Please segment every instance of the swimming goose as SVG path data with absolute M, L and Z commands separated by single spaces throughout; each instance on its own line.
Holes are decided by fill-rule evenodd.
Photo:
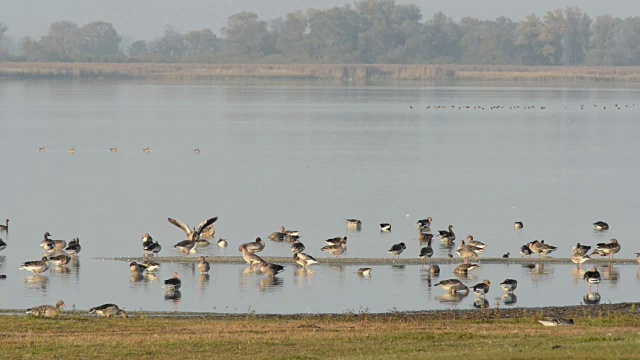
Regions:
M 462 292 L 464 292 L 468 293 L 470 289 L 459 280 L 457 279 L 446 279 L 448 280 L 443 280 L 435 284 L 434 285 L 434 286 L 438 286 L 447 291 L 451 293 Z
M 520 252 L 522 256 L 523 257 L 528 255 L 530 259 L 530 257 L 533 252 L 529 246 L 528 244 L 524 244 L 526 245 L 522 245 L 520 249 Z
M 200 150 L 201 149 L 197 148 L 195 149 L 194 150 L 195 155 L 196 154 L 200 154 Z
M 112 147 L 108 149 L 110 150 L 108 151 L 112 152 L 116 152 L 118 151 L 117 147 Z
M 380 227 L 381 232 L 387 232 L 391 231 L 391 224 L 387 223 L 382 223 L 381 222 Z
M 274 232 L 269 235 L 268 238 L 269 239 L 276 242 L 280 242 L 284 241 L 284 240 L 287 235 L 284 231 L 284 227 L 280 226 L 279 231 Z
M 592 224 L 594 225 L 595 230 L 600 231 L 607 230 L 609 229 L 609 225 L 606 222 L 602 221 L 598 221 Z
M 542 319 L 538 320 L 539 323 L 545 326 L 571 326 L 575 325 L 573 319 L 555 318 L 544 318 L 546 319 Z
M 181 285 L 181 280 L 177 272 L 173 273 L 173 277 L 164 281 L 164 286 L 167 292 L 168 291 L 175 291 L 180 289 Z
M 146 268 L 146 267 L 142 265 L 137 263 L 138 262 L 132 261 L 129 266 L 130 272 L 135 273 L 142 273 Z
M 271 263 L 267 263 L 263 260 L 260 264 L 260 269 L 262 273 L 271 276 L 272 278 L 279 273 L 283 271 L 284 271 L 284 266 L 279 265 Z
M 244 247 L 246 250 L 252 253 L 256 253 L 262 251 L 265 247 L 265 242 L 259 237 L 258 236 L 254 242 L 246 243 L 242 244 L 239 248 L 239 251 L 243 251 L 240 248 Z
M 389 253 L 393 255 L 393 257 L 397 256 L 399 257 L 402 252 L 406 249 L 406 245 L 402 242 L 397 244 L 392 245 L 388 252 Z
M 443 241 L 449 242 L 450 243 L 454 241 L 456 237 L 455 238 L 455 234 L 452 229 L 453 229 L 453 225 L 449 225 L 447 230 L 439 230 L 439 238 Z
M 160 244 L 158 242 L 154 242 L 153 239 L 150 234 L 146 233 L 145 233 L 142 238 L 143 244 L 143 249 L 145 254 L 145 258 L 147 256 L 159 256 L 159 252 L 160 252 L 162 248 Z
M 291 251 L 295 254 L 302 252 L 305 248 L 304 244 L 300 242 L 300 241 L 296 239 L 292 245 L 291 247 Z
M 38 151 L 41 152 L 45 152 L 46 150 L 45 146 L 42 146 L 38 148 Z
M 286 230 L 284 226 L 280 226 L 279 228 L 280 232 L 284 233 L 285 235 L 290 236 L 294 238 L 300 237 L 300 231 L 296 230 Z
M 481 295 L 484 299 L 489 290 L 490 290 L 490 281 L 485 279 L 482 283 L 479 283 L 473 286 L 473 290 L 479 298 Z
M 416 225 L 419 230 L 424 231 L 430 230 L 431 222 L 432 224 L 432 218 L 430 217 L 425 218 L 427 219 L 421 219 L 417 221 Z
M 197 260 L 198 260 L 198 264 L 197 267 L 201 274 L 208 274 L 208 273 L 210 269 L 210 264 L 206 261 L 204 256 L 200 256 Z
M 252 269 L 254 264 L 258 264 L 259 265 L 262 261 L 263 263 L 263 259 L 254 253 L 250 251 L 243 245 L 239 247 L 239 250 L 242 254 L 243 258 L 250 266 Z
M 359 268 L 357 271 L 358 275 L 361 276 L 365 277 L 369 277 L 371 273 L 371 268 Z
M 22 264 L 20 268 L 22 270 L 26 270 L 37 274 L 38 275 L 43 272 L 44 272 L 49 269 L 50 264 L 48 259 L 45 255 L 41 260 L 29 261 Z
M 600 273 L 598 272 L 597 267 L 593 267 L 588 271 L 584 273 L 583 279 L 587 282 L 589 287 L 589 292 L 591 292 L 591 286 L 592 284 L 596 284 L 597 290 L 596 288 L 596 292 L 598 292 L 599 283 L 601 279 Z
M 117 305 L 113 304 L 104 304 L 99 306 L 90 308 L 89 311 L 90 314 L 96 314 L 105 317 L 109 318 L 112 316 L 120 316 L 123 318 L 128 318 L 128 314 L 124 310 L 120 309 Z
M 201 222 L 198 227 L 192 230 L 188 225 L 181 221 L 172 218 L 168 218 L 168 221 L 172 224 L 182 229 L 186 234 L 189 240 L 195 242 L 200 239 L 201 234 L 204 229 L 210 225 L 217 221 L 218 217 L 214 217 Z
M 73 258 L 76 258 L 78 254 L 81 250 L 81 246 L 79 242 L 79 238 L 76 238 L 69 242 L 69 243 L 65 250 L 70 254 L 71 254 Z
M 217 242 L 217 246 L 222 248 L 226 248 L 228 245 L 228 243 L 226 239 L 220 238 Z
M 574 263 L 579 265 L 579 269 L 581 269 L 581 265 L 588 260 L 591 259 L 589 255 L 583 254 L 573 254 L 571 258 L 571 261 Z
M 142 151 L 143 152 L 145 153 L 149 153 L 150 151 L 150 147 L 145 147 L 147 148 L 143 148 Z
M 439 274 L 440 272 L 440 267 L 436 264 L 431 264 L 429 268 L 429 272 L 432 274 Z
M 463 275 L 467 274 L 471 271 L 480 267 L 479 265 L 475 264 L 471 263 L 473 264 L 461 264 L 457 266 L 454 270 L 454 274 Z
M 502 258 L 507 259 L 510 257 L 510 253 L 508 252 L 505 254 L 503 254 Z
M 306 269 L 308 265 L 309 266 L 315 264 L 319 263 L 318 262 L 315 258 L 310 255 L 306 254 L 302 252 L 297 252 L 299 253 L 294 253 L 293 258 L 296 263 L 300 265 Z
M 6 244 L 2 239 L 1 237 L 0 239 L 0 251 L 4 250 L 7 246 L 7 242 Z
M 71 257 L 68 255 L 63 253 L 63 254 L 58 255 L 49 257 L 50 262 L 55 265 L 58 266 L 65 266 L 71 261 Z
M 620 251 L 621 247 L 617 239 L 611 239 L 609 243 L 599 243 L 598 242 L 596 251 L 598 251 L 599 249 L 598 255 L 602 254 L 606 255 L 611 259 L 613 259 L 613 255 L 618 252 Z M 595 250 L 594 253 L 596 253 Z
M 517 280 L 513 279 L 506 279 L 501 283 L 500 284 L 501 286 L 505 292 L 513 292 L 517 287 Z
M 336 257 L 341 254 L 346 250 L 346 239 L 343 241 L 339 242 L 339 244 L 332 245 L 328 245 L 321 248 L 321 251 L 325 251 L 330 253 Z
M 519 221 L 516 221 L 514 224 L 514 228 L 517 229 L 522 229 L 523 227 L 523 222 Z
M 0 232 L 8 232 L 9 228 L 9 219 L 6 219 L 5 222 L 5 224 L 3 225 L 0 224 Z
M 27 314 L 32 315 L 38 317 L 55 317 L 59 315 L 65 305 L 64 301 L 59 300 L 55 306 L 47 305 L 42 305 L 37 307 L 31 308 L 26 311 Z
M 591 246 L 582 245 L 578 242 L 572 249 L 572 254 L 575 255 L 586 255 L 591 248 Z
M 361 220 L 355 219 L 345 219 L 348 228 L 353 229 L 357 229 L 359 230 L 361 228 L 362 224 Z
M 52 252 L 56 247 L 56 243 L 52 240 L 48 238 L 51 236 L 48 231 L 44 234 L 44 238 L 40 243 L 40 247 L 46 252 Z
M 139 264 L 143 266 L 148 273 L 152 273 L 158 270 L 160 266 L 160 264 L 156 262 L 150 261 L 149 259 L 145 259 Z
M 431 239 L 429 239 L 426 247 L 421 248 L 419 256 L 421 258 L 422 268 L 424 265 L 424 259 L 426 256 L 429 260 L 429 263 L 431 263 L 431 256 L 432 258 L 434 252 L 432 247 L 431 244 Z
M 73 147 L 68 150 L 70 154 L 75 154 L 76 151 L 74 147 Z
M 324 241 L 329 245 L 338 245 L 344 242 L 345 243 L 347 242 L 347 238 L 346 236 L 344 237 L 338 237 L 327 239 Z
M 463 239 L 459 247 L 456 251 L 458 255 L 462 257 L 464 261 L 464 264 L 467 264 L 469 259 L 475 256 L 477 261 L 477 255 L 472 246 L 466 245 L 464 240 Z

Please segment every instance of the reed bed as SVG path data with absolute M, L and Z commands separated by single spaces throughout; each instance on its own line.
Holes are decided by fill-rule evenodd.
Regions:
M 60 79 L 146 79 L 181 80 L 244 79 L 292 79 L 315 80 L 364 81 L 552 81 L 572 81 L 640 82 L 640 67 L 544 67 L 510 66 L 458 65 L 394 65 L 380 64 L 370 65 L 348 64 L 315 64 L 293 65 L 257 64 L 170 64 L 148 63 L 0 63 L 0 78 L 11 79 L 35 79 L 39 78 Z

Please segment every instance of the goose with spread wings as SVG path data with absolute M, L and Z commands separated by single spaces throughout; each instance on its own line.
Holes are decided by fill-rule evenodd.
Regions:
M 182 221 L 171 218 L 168 218 L 168 221 L 174 225 L 182 229 L 187 235 L 188 239 L 178 243 L 173 247 L 178 249 L 182 252 L 188 253 L 194 251 L 203 230 L 216 221 L 217 221 L 218 217 L 213 217 L 199 224 L 198 228 L 192 229 Z

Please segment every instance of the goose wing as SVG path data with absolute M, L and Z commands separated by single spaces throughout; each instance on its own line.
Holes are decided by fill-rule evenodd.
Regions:
M 192 231 L 187 224 L 186 224 L 179 220 L 171 218 L 168 218 L 168 221 L 172 224 L 180 228 L 189 236 L 191 235 Z
M 199 236 L 205 228 L 217 221 L 218 217 L 214 217 L 204 221 L 198 225 L 196 232 L 198 235 Z

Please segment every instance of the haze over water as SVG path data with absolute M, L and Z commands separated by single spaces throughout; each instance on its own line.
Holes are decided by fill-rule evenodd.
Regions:
M 590 245 L 616 237 L 623 246 L 617 257 L 634 258 L 634 216 L 639 206 L 638 125 L 636 109 L 630 110 L 639 95 L 638 89 L 580 88 L 341 86 L 309 84 L 226 84 L 117 81 L 5 81 L 0 84 L 0 169 L 2 204 L 0 218 L 11 218 L 9 245 L 0 255 L 0 273 L 4 273 L 2 308 L 22 308 L 63 299 L 81 309 L 112 301 L 129 309 L 269 313 L 408 310 L 472 307 L 474 294 L 454 305 L 436 300 L 445 292 L 428 284 L 452 277 L 453 265 L 443 265 L 439 279 L 432 279 L 417 266 L 376 266 L 368 280 L 356 276 L 357 266 L 315 266 L 314 273 L 298 274 L 294 265 L 272 280 L 255 273 L 244 274 L 245 266 L 215 264 L 208 279 L 199 277 L 192 264 L 163 264 L 157 278 L 130 279 L 127 263 L 99 259 L 108 256 L 141 256 L 141 236 L 147 231 L 164 246 L 160 256 L 178 255 L 172 246 L 186 236 L 166 220 L 168 216 L 180 219 L 193 227 L 210 216 L 219 216 L 216 235 L 230 241 L 227 249 L 211 246 L 201 251 L 210 256 L 239 256 L 237 245 L 271 234 L 281 225 L 301 231 L 306 251 L 320 260 L 332 256 L 320 251 L 326 237 L 349 236 L 345 257 L 391 257 L 386 251 L 393 243 L 405 242 L 408 248 L 400 257 L 417 257 L 419 250 L 415 221 L 431 215 L 434 231 L 452 224 L 459 240 L 468 234 L 488 244 L 484 257 L 517 256 L 520 245 L 538 238 L 560 248 L 553 257 L 568 257 L 576 241 Z M 519 279 L 517 306 L 579 304 L 588 287 L 572 270 L 574 265 L 545 264 L 543 269 L 483 263 L 467 284 L 472 285 L 488 277 L 494 285 L 487 299 L 503 295 L 498 285 L 506 276 Z M 45 272 L 40 280 L 18 269 L 22 262 L 41 258 L 39 243 L 47 230 L 55 239 L 80 237 L 83 248 L 78 263 L 66 272 Z M 638 285 L 637 266 L 616 265 L 601 285 L 601 296 L 613 302 L 633 300 Z M 176 303 L 163 297 L 162 282 L 176 270 L 183 276 L 182 298 Z M 291 256 L 288 244 L 267 242 L 263 256 Z M 364 222 L 362 232 L 347 232 L 343 218 L 359 218 Z M 593 232 L 592 222 L 606 220 L 612 227 L 607 233 Z M 380 234 L 378 223 L 393 223 L 392 233 Z M 437 258 L 450 252 L 434 240 Z M 516 219 L 526 224 L 518 233 L 512 228 Z

